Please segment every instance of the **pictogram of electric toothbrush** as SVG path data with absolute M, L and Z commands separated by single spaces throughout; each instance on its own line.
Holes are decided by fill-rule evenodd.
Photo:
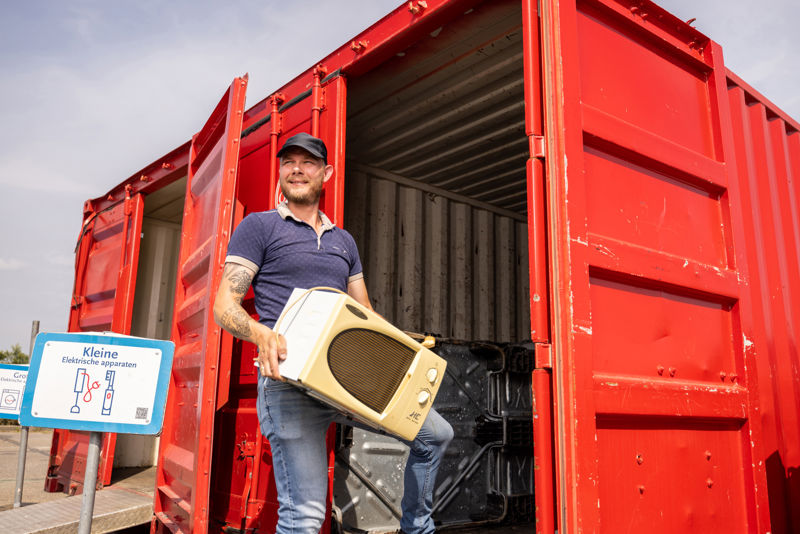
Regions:
M 111 370 L 107 370 L 106 375 L 107 387 L 105 391 L 102 409 L 101 412 L 102 415 L 110 415 L 113 400 L 114 392 L 113 386 L 114 384 L 115 371 Z

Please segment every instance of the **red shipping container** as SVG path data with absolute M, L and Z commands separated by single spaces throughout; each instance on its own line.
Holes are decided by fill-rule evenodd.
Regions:
M 800 527 L 800 440 L 796 302 L 800 299 L 800 218 L 795 174 L 800 171 L 799 125 L 723 66 L 722 47 L 649 1 L 635 0 L 531 1 L 432 0 L 404 4 L 249 110 L 244 111 L 245 78 L 237 78 L 194 139 L 125 181 L 107 195 L 86 203 L 69 330 L 106 330 L 170 338 L 177 344 L 167 415 L 158 451 L 154 532 L 270 531 L 278 513 L 269 450 L 256 424 L 253 350 L 216 327 L 210 312 L 230 232 L 245 214 L 274 207 L 277 191 L 275 154 L 286 136 L 305 130 L 324 139 L 336 169 L 324 192 L 322 208 L 333 221 L 352 230 L 361 251 L 369 290 L 378 310 L 404 329 L 501 342 L 530 339 L 537 344 L 533 381 L 537 532 L 688 532 L 713 530 L 789 533 Z M 55 433 L 49 488 L 78 489 L 84 445 L 80 433 Z M 110 481 L 115 437 L 106 436 L 100 484 Z M 329 433 L 332 486 L 333 434 Z

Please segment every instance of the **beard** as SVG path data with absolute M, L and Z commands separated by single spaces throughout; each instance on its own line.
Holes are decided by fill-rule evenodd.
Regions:
M 290 190 L 282 181 L 280 185 L 283 196 L 290 202 L 294 204 L 307 206 L 316 204 L 320 200 L 323 187 L 323 182 L 310 181 L 310 187 L 303 193 L 296 193 Z

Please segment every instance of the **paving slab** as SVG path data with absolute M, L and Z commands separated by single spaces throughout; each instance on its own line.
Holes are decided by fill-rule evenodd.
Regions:
M 25 475 L 21 507 L 13 508 L 20 437 L 19 427 L 0 426 L 0 532 L 11 534 L 45 533 L 49 534 L 74 533 L 78 528 L 83 495 L 70 496 L 64 493 L 52 493 L 44 491 L 44 484 L 48 467 L 52 430 L 34 429 L 29 430 Z M 112 477 L 112 484 L 96 492 L 92 529 L 93 533 L 113 532 L 149 523 L 153 513 L 153 491 L 155 479 L 155 468 L 115 468 Z
M 76 495 L 59 500 L 29 505 L 0 512 L 0 527 L 5 534 L 71 534 L 78 530 L 83 496 Z M 127 489 L 110 486 L 96 493 L 92 525 L 92 533 L 107 533 L 149 522 L 153 512 L 153 496 Z

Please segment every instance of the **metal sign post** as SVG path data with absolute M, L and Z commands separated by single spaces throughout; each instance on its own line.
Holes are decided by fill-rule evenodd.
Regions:
M 24 481 L 28 441 L 28 436 L 29 428 L 26 426 L 20 426 L 20 440 L 14 500 L 13 507 L 17 508 L 21 506 Z M 29 355 L 32 355 L 36 336 L 39 331 L 40 323 L 37 319 L 32 322 L 31 336 L 29 346 Z
M 79 534 L 90 534 L 91 528 L 103 432 L 155 435 L 161 432 L 174 350 L 173 342 L 126 336 L 110 333 L 46 333 L 37 335 L 20 414 L 21 424 L 90 432 L 79 527 Z
M 94 504 L 96 491 L 96 484 L 99 466 L 100 449 L 102 442 L 102 433 L 98 432 L 91 432 L 88 446 L 86 468 L 83 489 L 83 495 L 78 532 L 78 534 L 90 534 L 92 525 Z

